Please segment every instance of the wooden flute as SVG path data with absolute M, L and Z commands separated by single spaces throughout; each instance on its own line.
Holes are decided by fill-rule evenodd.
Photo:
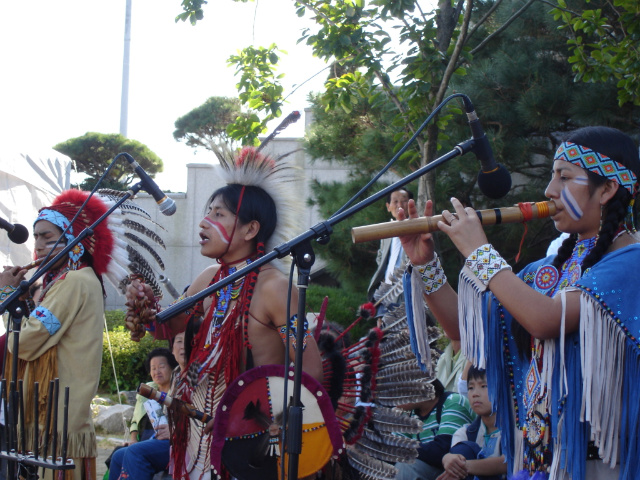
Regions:
M 42 257 L 37 259 L 30 263 L 20 267 L 21 270 L 29 270 L 37 267 L 41 265 L 44 261 L 45 257 Z M 49 257 L 52 258 L 54 257 Z
M 388 222 L 352 228 L 352 239 L 354 243 L 359 243 L 406 235 L 413 235 L 438 231 L 437 221 L 444 221 L 442 215 L 393 222 Z M 550 217 L 556 213 L 556 206 L 552 201 L 535 202 L 531 202 L 511 207 L 506 207 L 475 211 L 483 225 L 494 225 L 506 223 L 521 223 L 534 219 Z
M 45 255 L 45 257 L 41 257 L 35 260 L 30 263 L 19 268 L 22 270 L 29 270 L 40 266 L 44 261 L 46 257 Z M 51 260 L 60 251 L 63 247 L 59 248 L 56 248 L 51 254 L 47 260 Z

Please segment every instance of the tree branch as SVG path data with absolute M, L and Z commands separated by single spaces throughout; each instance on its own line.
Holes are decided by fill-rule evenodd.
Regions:
M 486 38 L 477 46 L 471 51 L 472 55 L 481 49 L 496 36 L 498 35 L 507 28 L 514 21 L 528 9 L 536 0 L 530 0 L 511 17 L 498 29 Z

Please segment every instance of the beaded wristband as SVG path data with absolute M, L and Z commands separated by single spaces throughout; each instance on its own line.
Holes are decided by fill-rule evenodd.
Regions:
M 491 244 L 484 244 L 478 248 L 466 259 L 465 264 L 482 283 L 487 286 L 492 278 L 498 273 L 505 269 L 512 270 L 511 266 L 504 260 Z
M 17 288 L 13 286 L 9 285 L 6 286 L 0 289 L 0 302 L 4 301 L 4 300 L 12 294 Z
M 412 268 L 417 269 L 424 284 L 424 290 L 425 294 L 430 295 L 438 290 L 447 282 L 447 278 L 440 262 L 438 255 L 434 253 L 434 258 L 429 262 L 423 265 L 413 265 Z

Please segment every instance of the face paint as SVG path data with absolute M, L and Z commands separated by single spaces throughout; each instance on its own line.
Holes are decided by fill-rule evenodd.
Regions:
M 583 212 L 568 187 L 570 185 L 566 185 L 561 192 L 561 200 L 566 208 L 567 212 L 573 220 L 577 221 L 581 219 L 583 215 Z
M 586 177 L 577 177 L 572 180 L 575 184 L 580 185 L 588 185 L 588 178 Z
M 204 217 L 204 220 L 214 228 L 218 233 L 221 239 L 225 244 L 229 244 L 231 239 L 230 238 L 227 234 L 226 231 L 222 225 L 218 222 L 213 221 L 208 218 L 209 217 Z

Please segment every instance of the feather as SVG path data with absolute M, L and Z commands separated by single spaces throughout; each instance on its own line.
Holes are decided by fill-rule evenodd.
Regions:
M 142 233 L 147 236 L 151 239 L 156 243 L 160 245 L 166 250 L 166 247 L 164 242 L 161 237 L 151 230 L 143 225 L 139 223 L 129 219 L 125 219 L 122 223 L 126 227 L 137 232 Z
M 255 152 L 260 152 L 268 143 L 290 125 L 293 123 L 297 122 L 301 115 L 300 115 L 299 111 L 293 111 L 278 125 L 270 135 L 265 138 L 257 148 Z
M 391 303 L 395 303 L 397 297 L 403 294 L 403 285 L 401 281 L 399 281 L 392 284 L 388 284 L 383 281 L 375 292 L 374 291 L 373 298 L 376 306 L 381 304 L 386 306 Z
M 409 344 L 403 346 L 392 351 L 389 351 L 385 353 L 380 355 L 380 362 L 385 364 L 392 363 L 405 360 L 415 359 L 415 355 L 413 353 Z
M 130 262 L 128 266 L 129 270 L 135 274 L 140 275 L 151 288 L 155 296 L 162 296 L 162 290 L 157 281 L 155 274 L 153 270 L 145 258 L 131 246 L 127 244 L 127 250 Z
M 386 394 L 382 395 L 380 394 L 376 395 L 376 402 L 384 406 L 395 406 L 404 404 L 421 402 L 429 399 L 425 395 L 421 394 L 412 394 L 411 391 L 406 390 L 395 394 Z
M 425 393 L 433 392 L 433 387 L 428 380 L 423 377 L 422 379 L 410 379 L 396 378 L 395 381 L 377 381 L 377 391 L 382 391 L 395 390 L 397 393 L 403 389 L 415 389 L 416 392 L 427 392 Z
M 376 381 L 378 388 L 389 388 L 388 385 L 398 384 L 402 385 L 408 383 L 428 383 L 433 379 L 426 378 L 424 372 L 416 368 L 416 371 L 412 372 L 406 372 L 400 375 L 387 376 L 383 377 L 377 376 Z
M 147 243 L 142 239 L 136 235 L 129 232 L 125 232 L 125 237 L 131 240 L 139 245 L 145 249 L 156 261 L 162 270 L 164 270 L 165 266 L 161 258 L 155 250 Z
M 419 368 L 415 358 L 410 360 L 409 360 L 392 364 L 386 365 L 380 367 L 378 373 L 377 378 L 383 378 L 387 376 L 392 376 L 414 371 Z M 424 379 L 424 373 L 423 376 Z
M 363 437 L 358 442 L 355 446 L 355 449 L 362 453 L 386 462 L 394 462 L 413 463 L 418 455 L 417 449 L 408 449 L 381 444 L 373 440 Z
M 365 428 L 363 431 L 363 436 L 370 439 L 374 440 L 380 443 L 384 443 L 388 445 L 393 446 L 410 449 L 419 447 L 421 441 L 411 438 L 407 437 L 403 435 L 392 435 L 382 434 L 379 432 L 374 432 L 373 430 Z
M 393 466 L 387 463 L 381 461 L 369 455 L 364 454 L 353 447 L 347 447 L 347 453 L 350 465 L 359 472 L 369 477 L 384 480 L 394 480 L 397 474 L 397 469 Z
M 376 406 L 373 410 L 373 414 L 371 420 L 375 429 L 378 431 L 393 433 L 408 433 L 417 434 L 421 432 L 423 428 L 423 422 L 418 418 L 409 416 L 405 413 L 397 413 L 392 409 L 387 408 L 380 406 Z
M 356 407 L 355 411 L 352 417 L 349 421 L 349 426 L 344 430 L 343 435 L 344 439 L 347 444 L 354 444 L 361 436 L 363 431 L 371 416 L 371 407 L 359 405 L 361 406 Z
M 133 213 L 143 216 L 150 220 L 152 216 L 144 209 L 131 200 L 128 199 L 121 203 L 118 207 L 122 214 Z M 97 191 L 104 202 L 111 206 L 118 202 L 127 192 L 123 192 L 109 189 L 102 189 Z

